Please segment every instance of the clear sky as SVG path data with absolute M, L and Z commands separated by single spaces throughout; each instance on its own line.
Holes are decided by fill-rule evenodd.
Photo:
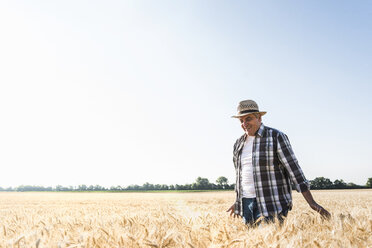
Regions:
M 232 159 L 232 145 L 242 133 L 238 120 L 230 118 L 235 113 L 238 102 L 245 99 L 255 99 L 261 109 L 268 112 L 263 118 L 264 124 L 280 130 L 287 134 L 306 177 L 310 179 L 320 176 L 363 184 L 372 176 L 371 148 L 372 132 L 372 69 L 372 1 L 99 1 L 1 1 L 0 10 L 0 186 L 37 185 L 51 186 L 60 185 L 98 184 L 104 186 L 151 183 L 177 184 L 192 183 L 199 175 L 213 181 L 220 176 L 226 176 L 232 184 L 235 180 Z

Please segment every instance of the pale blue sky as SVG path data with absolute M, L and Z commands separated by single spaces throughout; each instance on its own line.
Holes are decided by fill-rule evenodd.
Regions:
M 231 118 L 240 100 L 254 99 L 267 114 L 263 119 L 265 124 L 283 131 L 288 135 L 301 166 L 308 180 L 320 176 L 363 184 L 372 176 L 372 166 L 370 156 L 372 133 L 371 69 L 372 53 L 372 1 L 131 1 L 1 1 L 0 6 L 0 163 L 3 169 L 0 178 L 0 186 L 35 185 L 58 185 L 99 184 L 104 186 L 152 183 L 191 183 L 199 176 L 206 177 L 213 181 L 219 176 L 226 176 L 231 183 L 235 181 L 231 154 L 234 141 L 243 133 L 237 121 Z

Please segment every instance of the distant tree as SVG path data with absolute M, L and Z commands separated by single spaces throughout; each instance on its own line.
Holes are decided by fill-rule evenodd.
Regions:
M 368 178 L 366 185 L 367 187 L 372 188 L 372 177 L 370 178 Z
M 146 190 L 154 190 L 154 185 L 150 183 L 146 182 L 143 186 L 143 189 Z
M 209 188 L 209 189 L 213 190 L 217 190 L 223 188 L 224 190 L 225 186 L 222 186 L 222 187 L 219 185 L 213 184 L 215 183 L 210 183 Z
M 236 186 L 235 182 L 234 184 L 229 185 L 228 188 L 229 189 L 235 189 L 235 184 Z
M 87 190 L 87 186 L 84 184 L 80 185 L 78 187 L 79 192 L 80 191 L 86 191 Z
M 57 185 L 55 188 L 55 191 L 72 191 L 70 189 L 61 185 Z
M 133 189 L 133 185 L 129 185 L 124 189 L 127 190 L 132 190 Z
M 192 183 L 191 186 L 192 191 L 193 190 L 197 190 L 198 188 L 198 187 L 196 183 Z
M 222 176 L 218 177 L 216 181 L 217 185 L 221 186 L 220 187 L 225 189 L 228 184 L 228 179 L 225 177 Z
M 357 188 L 361 187 L 356 184 L 351 182 L 349 183 L 347 183 L 347 187 L 352 189 L 355 188 L 353 189 Z
M 168 190 L 169 188 L 169 186 L 165 184 L 161 185 L 161 188 L 159 189 L 164 190 Z
M 20 192 L 29 191 L 51 191 L 53 190 L 52 187 L 48 187 L 46 188 L 42 186 L 37 186 L 25 185 L 21 185 L 16 188 L 16 191 L 22 191 Z
M 333 188 L 338 189 L 344 189 L 348 186 L 347 185 L 341 178 L 340 180 L 336 179 L 333 183 Z
M 192 184 L 186 184 L 183 186 L 183 190 L 191 190 L 192 188 Z
M 137 185 L 133 185 L 133 184 L 128 186 L 124 189 L 127 190 L 141 190 L 141 186 Z
M 116 186 L 111 186 L 109 190 L 112 191 L 116 191 Z
M 210 185 L 209 180 L 206 178 L 204 178 L 198 177 L 196 180 L 197 189 L 208 189 Z
M 105 188 L 99 185 L 95 185 L 93 190 L 96 191 L 101 191 L 105 190 Z M 122 187 L 120 185 L 120 187 L 122 191 Z
M 311 187 L 314 189 L 328 189 L 332 188 L 333 184 L 331 180 L 327 178 L 321 177 L 314 178 L 316 179 L 310 181 Z
M 61 185 L 57 185 L 55 189 L 57 191 L 63 191 L 63 186 Z
M 113 186 L 109 189 L 112 191 L 120 191 L 124 189 L 119 185 L 115 186 Z

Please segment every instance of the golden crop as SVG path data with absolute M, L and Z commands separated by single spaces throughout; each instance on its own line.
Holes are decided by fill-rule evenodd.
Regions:
M 265 224 L 255 228 L 248 228 L 238 219 L 230 218 L 226 211 L 234 201 L 234 192 L 178 193 L 16 193 L 0 192 L 0 247 L 130 247 L 294 247 L 372 247 L 372 190 L 336 190 L 334 191 L 312 191 L 316 200 L 332 213 L 332 218 L 326 221 L 322 220 L 319 215 L 310 208 L 300 194 L 294 192 L 294 207 L 281 227 L 276 224 Z

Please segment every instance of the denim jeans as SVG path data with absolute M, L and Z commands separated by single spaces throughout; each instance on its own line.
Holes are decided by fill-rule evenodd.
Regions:
M 246 225 L 250 225 L 251 226 L 260 224 L 262 220 L 267 223 L 276 221 L 274 216 L 272 216 L 265 217 L 257 222 L 256 222 L 260 217 L 260 212 L 259 212 L 257 203 L 256 198 L 243 198 L 243 220 Z M 281 225 L 288 213 L 289 209 L 288 208 L 283 210 L 281 213 L 276 216 L 280 223 Z

